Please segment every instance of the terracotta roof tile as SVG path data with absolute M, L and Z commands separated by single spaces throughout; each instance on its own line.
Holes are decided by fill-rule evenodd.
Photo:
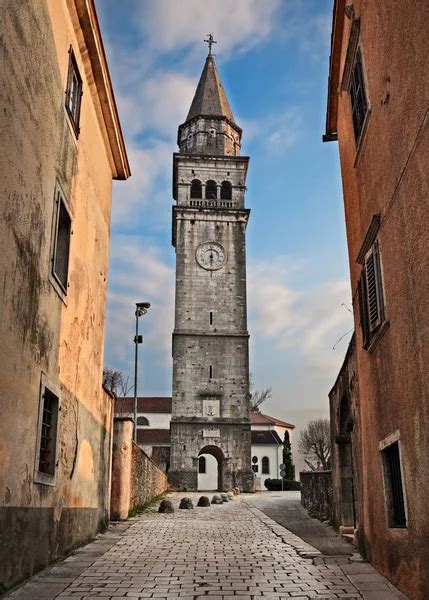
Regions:
M 281 427 L 285 427 L 290 429 L 294 429 L 296 427 L 292 424 L 273 417 L 260 413 L 252 412 L 251 415 L 251 423 L 254 425 L 262 425 L 267 424 L 276 425 Z

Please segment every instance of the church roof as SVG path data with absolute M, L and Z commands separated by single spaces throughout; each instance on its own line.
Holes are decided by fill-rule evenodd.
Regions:
M 259 431 L 251 431 L 251 445 L 282 445 L 282 441 L 276 431 L 264 430 Z
M 273 425 L 283 427 L 290 429 L 294 429 L 295 425 L 281 420 L 271 416 L 255 412 L 251 412 L 251 425 Z
M 138 413 L 165 413 L 167 414 L 172 412 L 172 397 L 138 397 Z M 125 414 L 132 413 L 134 409 L 134 397 L 124 397 L 122 398 L 117 398 L 115 404 L 115 410 L 116 414 Z
M 186 119 L 188 121 L 200 115 L 211 116 L 223 116 L 234 123 L 234 118 L 225 93 L 213 56 L 209 55 L 206 60 L 189 112 Z

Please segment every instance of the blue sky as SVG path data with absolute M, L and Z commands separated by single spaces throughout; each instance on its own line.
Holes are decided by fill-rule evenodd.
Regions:
M 153 306 L 141 322 L 145 342 L 140 348 L 139 393 L 145 395 L 169 395 L 171 391 L 171 333 L 173 328 L 175 255 L 171 243 L 171 177 L 178 125 L 185 120 L 208 50 L 202 41 L 211 30 L 218 42 L 214 49 L 218 68 L 237 123 L 243 128 L 242 154 L 251 156 L 246 203 L 252 210 L 248 231 L 248 292 L 251 368 L 257 388 L 273 387 L 273 398 L 263 406 L 266 412 L 295 423 L 299 431 L 309 419 L 329 415 L 327 394 L 343 361 L 349 334 L 333 349 L 335 342 L 352 327 L 345 233 L 337 143 L 322 144 L 321 137 L 324 132 L 332 0 L 121 0 L 97 0 L 97 7 L 132 170 L 131 180 L 114 183 L 108 313 L 105 364 L 133 375 L 133 355 L 134 301 L 149 300 Z

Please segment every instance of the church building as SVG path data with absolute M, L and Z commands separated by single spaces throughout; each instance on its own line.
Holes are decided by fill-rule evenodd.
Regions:
M 185 122 L 178 129 L 178 150 L 173 159 L 173 194 L 176 204 L 173 209 L 172 242 L 176 252 L 176 283 L 175 326 L 173 334 L 173 400 L 172 404 L 170 484 L 177 489 L 198 490 L 199 456 L 210 455 L 216 459 L 218 467 L 218 488 L 227 490 L 236 487 L 248 491 L 253 490 L 254 480 L 251 468 L 251 449 L 247 318 L 246 309 L 246 280 L 245 233 L 250 211 L 244 207 L 246 177 L 249 158 L 240 156 L 241 130 L 234 119 L 211 52 L 213 38 L 209 35 L 209 51 L 195 95 Z

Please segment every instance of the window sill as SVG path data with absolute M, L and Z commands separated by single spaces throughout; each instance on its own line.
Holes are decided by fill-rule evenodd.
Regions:
M 34 483 L 38 484 L 45 485 L 52 487 L 56 487 L 56 475 L 52 475 L 38 471 L 37 470 L 34 479 Z
M 372 111 L 369 106 L 367 111 L 362 129 L 361 134 L 356 144 L 356 151 L 355 158 L 353 164 L 353 168 L 356 168 L 359 162 L 359 161 L 366 136 Z
M 390 321 L 389 320 L 385 320 L 381 325 L 380 327 L 372 339 L 366 350 L 369 354 L 373 354 L 380 341 L 388 329 L 390 325 Z

